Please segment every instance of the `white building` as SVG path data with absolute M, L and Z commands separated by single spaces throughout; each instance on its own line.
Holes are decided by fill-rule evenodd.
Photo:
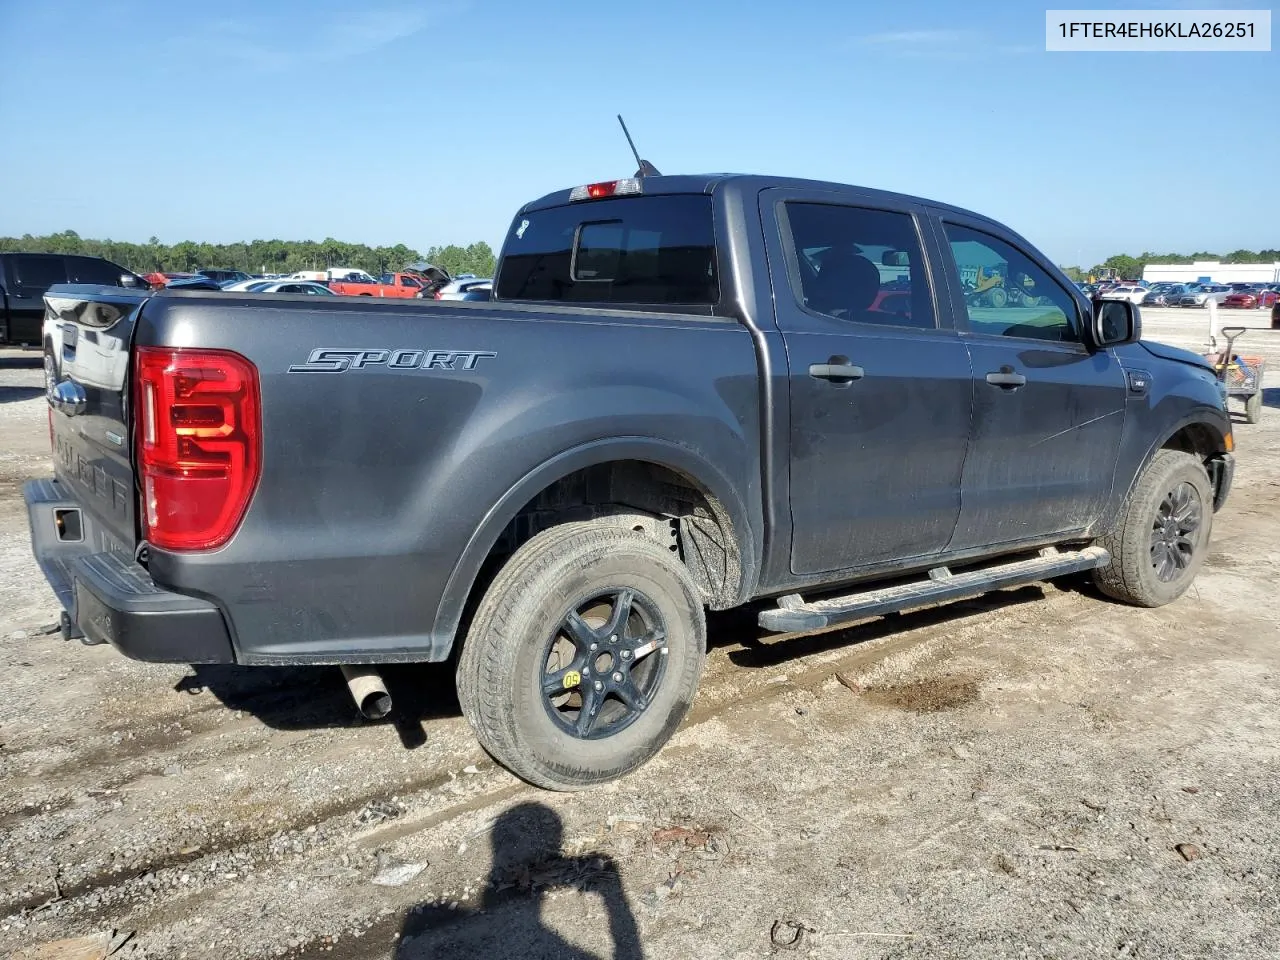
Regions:
M 1149 282 L 1212 282 L 1221 284 L 1235 282 L 1280 282 L 1280 262 L 1270 263 L 1254 263 L 1224 264 L 1218 261 L 1196 261 L 1190 264 L 1148 264 L 1144 267 L 1142 279 Z

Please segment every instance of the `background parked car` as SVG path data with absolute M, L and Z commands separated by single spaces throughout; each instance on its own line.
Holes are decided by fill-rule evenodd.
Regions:
M 1225 308 L 1246 309 L 1259 309 L 1273 306 L 1280 298 L 1280 294 L 1266 288 L 1259 288 L 1250 290 L 1234 292 L 1224 298 L 1221 302 L 1221 306 Z
M 198 276 L 197 274 L 184 272 L 153 272 L 145 275 L 144 279 L 150 284 L 153 289 L 159 289 L 164 287 L 176 280 L 188 280 Z
M 209 278 L 220 284 L 234 283 L 246 280 L 253 279 L 248 273 L 239 270 L 223 269 L 202 269 L 197 271 L 198 274 Z
M 78 283 L 128 287 L 145 290 L 150 286 L 145 279 L 117 264 L 99 257 L 42 253 L 16 253 L 0 253 L 0 343 L 36 345 L 40 343 L 45 312 L 44 293 L 54 284 Z
M 437 290 L 432 294 L 419 294 L 420 298 L 430 297 L 439 300 L 488 300 L 492 286 L 492 278 L 467 278 L 453 280 Z
M 1101 294 L 1101 299 L 1116 300 L 1125 300 L 1139 305 L 1147 295 L 1148 291 L 1145 287 L 1131 284 L 1122 284 L 1110 288 L 1105 292 Z
M 256 292 L 261 288 L 275 282 L 275 278 L 256 278 L 248 280 L 227 284 L 221 288 L 231 292 Z
M 267 281 L 263 287 L 256 287 L 250 292 L 262 293 L 303 294 L 322 296 L 337 296 L 337 294 L 324 284 L 312 281 L 287 280 Z
M 1205 307 L 1208 300 L 1213 298 L 1219 305 L 1231 292 L 1230 287 L 1220 284 L 1206 284 L 1194 289 L 1180 298 L 1179 303 L 1180 307 Z
M 1149 289 L 1146 295 L 1140 302 L 1142 306 L 1177 306 L 1181 297 L 1187 293 L 1188 289 L 1185 284 L 1177 283 L 1158 283 Z

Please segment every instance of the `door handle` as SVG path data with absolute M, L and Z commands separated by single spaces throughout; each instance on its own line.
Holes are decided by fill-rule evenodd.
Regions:
M 1027 380 L 1025 376 L 1015 372 L 1009 367 L 1002 367 L 1000 371 L 987 373 L 986 379 L 988 383 L 1007 390 L 1013 390 L 1026 384 Z
M 849 363 L 848 359 L 843 357 L 831 357 L 828 363 L 820 363 L 810 364 L 808 371 L 810 376 L 816 379 L 822 379 L 841 384 L 846 384 L 864 377 L 865 373 L 862 367 Z

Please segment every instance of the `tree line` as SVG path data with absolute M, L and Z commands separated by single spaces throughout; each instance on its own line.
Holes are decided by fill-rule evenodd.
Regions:
M 1116 254 L 1086 270 L 1077 266 L 1063 267 L 1064 271 L 1073 280 L 1085 279 L 1086 275 L 1100 276 L 1111 270 L 1123 278 L 1140 278 L 1146 265 L 1188 263 L 1195 261 L 1216 261 L 1226 264 L 1272 263 L 1280 262 L 1280 249 L 1263 249 L 1259 251 L 1240 249 L 1224 255 L 1204 251 L 1187 254 L 1174 253 L 1158 254 L 1145 251 L 1135 257 L 1125 254 Z
M 491 278 L 495 265 L 495 255 L 488 243 L 482 241 L 463 246 L 453 244 L 429 248 L 424 254 L 403 244 L 373 247 L 327 239 L 320 241 L 261 240 L 226 244 L 211 244 L 187 240 L 168 245 L 153 236 L 145 243 L 81 238 L 74 230 L 44 236 L 0 237 L 0 252 L 37 252 L 100 256 L 140 274 L 155 272 L 190 272 L 205 268 L 238 269 L 250 273 L 284 273 L 337 266 L 357 267 L 375 275 L 399 270 L 416 263 L 428 262 L 444 269 L 454 276 L 465 273 Z

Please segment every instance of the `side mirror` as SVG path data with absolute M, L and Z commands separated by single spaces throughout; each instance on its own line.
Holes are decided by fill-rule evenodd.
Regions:
M 126 288 L 134 288 L 138 286 L 137 278 L 133 275 L 128 273 L 121 273 L 119 281 L 119 286 Z
M 1141 339 L 1141 316 L 1139 307 L 1128 300 L 1093 300 L 1092 339 L 1098 349 L 1135 342 Z

